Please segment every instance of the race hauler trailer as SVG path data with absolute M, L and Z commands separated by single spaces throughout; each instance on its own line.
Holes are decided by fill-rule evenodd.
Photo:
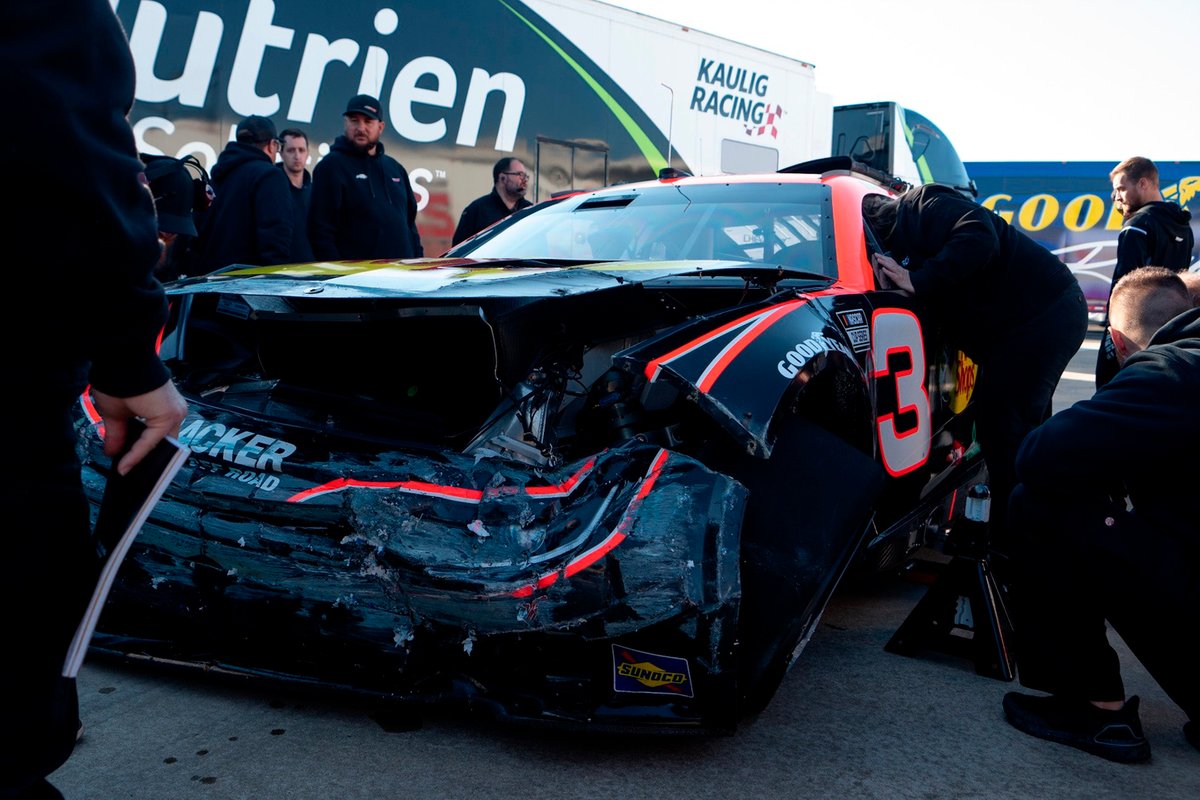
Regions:
M 919 113 L 893 102 L 876 102 L 834 107 L 832 156 L 844 155 L 914 185 L 936 182 L 953 186 L 970 199 L 977 199 L 977 189 L 950 140 L 934 123 Z
M 405 0 L 344 0 L 333 5 L 316 0 L 110 0 L 129 35 L 137 72 L 136 100 L 130 116 L 141 152 L 179 156 L 192 153 L 210 169 L 242 116 L 270 116 L 278 129 L 299 128 L 308 135 L 313 165 L 342 131 L 345 102 L 359 92 L 379 97 L 385 112 L 384 148 L 407 168 L 419 204 L 418 223 L 426 254 L 436 255 L 447 249 L 460 210 L 492 187 L 491 166 L 502 156 L 519 156 L 531 174 L 528 197 L 536 202 L 561 191 L 652 178 L 668 165 L 693 174 L 759 172 L 829 155 L 834 112 L 829 96 L 816 89 L 814 65 L 594 0 Z M 894 145 L 910 153 L 910 143 L 898 138 Z M 894 144 L 874 142 L 876 152 Z
M 1112 201 L 1109 173 L 1121 159 L 1106 162 L 967 162 L 966 167 L 978 187 L 980 204 L 1000 214 L 1007 221 L 1055 253 L 1075 273 L 1088 300 L 1090 320 L 1097 325 L 1103 323 L 1116 255 L 1117 239 L 1124 220 Z M 1154 160 L 1159 172 L 1159 186 L 1165 200 L 1173 201 L 1192 214 L 1191 224 L 1196 242 L 1200 242 L 1200 162 Z M 1200 259 L 1200 243 L 1192 254 L 1193 265 Z

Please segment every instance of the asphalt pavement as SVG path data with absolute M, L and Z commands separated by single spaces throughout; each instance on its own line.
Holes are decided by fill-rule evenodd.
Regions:
M 447 711 L 428 712 L 415 726 L 399 726 L 362 701 L 245 683 L 231 684 L 200 673 L 178 674 L 90 658 L 78 677 L 84 734 L 70 760 L 50 778 L 70 800 L 128 798 L 299 800 L 463 798 L 729 798 L 755 797 L 955 800 L 1021 798 L 1200 798 L 1200 755 L 1181 736 L 1185 718 L 1114 634 L 1129 693 L 1142 697 L 1142 720 L 1154 754 L 1148 764 L 1122 765 L 1023 735 L 1004 722 L 1000 699 L 1018 684 L 976 673 L 973 660 L 935 650 L 905 657 L 884 648 L 928 588 L 918 572 L 839 587 L 814 635 L 768 708 L 729 736 L 699 738 L 563 734 L 507 726 Z M 1095 336 L 1072 364 L 1056 398 L 1056 410 L 1091 395 Z

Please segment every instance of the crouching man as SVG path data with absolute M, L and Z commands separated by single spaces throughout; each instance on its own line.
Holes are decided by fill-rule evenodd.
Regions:
M 1002 703 L 1009 723 L 1026 733 L 1079 748 L 1112 761 L 1135 762 L 1150 759 L 1150 746 L 1141 728 L 1137 696 L 1126 698 L 1117 654 L 1107 641 L 1107 620 L 1162 688 L 1190 718 L 1183 731 L 1188 741 L 1200 750 L 1200 689 L 1195 652 L 1200 622 L 1200 499 L 1179 461 L 1200 449 L 1200 315 L 1179 275 L 1163 267 L 1143 267 L 1118 280 L 1110 297 L 1109 328 L 1121 366 L 1113 379 L 1087 399 L 1057 413 L 1025 438 L 1016 462 L 1018 484 L 1011 497 L 1009 521 L 1016 540 L 1010 605 L 1016 634 L 1020 684 L 1050 694 L 1046 696 L 1009 692 Z

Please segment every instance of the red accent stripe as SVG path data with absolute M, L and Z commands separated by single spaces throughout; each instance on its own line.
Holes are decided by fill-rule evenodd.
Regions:
M 592 457 L 564 482 L 558 484 L 520 489 L 503 487 L 491 488 L 485 491 L 413 481 L 363 481 L 352 479 L 340 478 L 298 493 L 289 498 L 286 502 L 303 502 L 316 496 L 348 488 L 395 489 L 406 493 L 421 494 L 461 502 L 480 503 L 484 496 L 492 497 L 524 491 L 528 495 L 541 499 L 568 496 L 595 466 L 596 458 Z
M 512 592 L 513 597 L 522 598 L 531 596 L 535 589 L 543 589 L 556 582 L 560 575 L 569 578 L 595 563 L 621 543 L 625 538 L 640 504 L 652 489 L 659 476 L 668 456 L 667 450 L 660 450 L 650 466 L 641 486 L 631 501 L 616 528 L 599 544 L 569 562 L 562 568 L 542 575 L 533 584 L 522 587 Z
M 531 496 L 541 498 L 568 496 L 582 481 L 595 466 L 597 458 L 593 457 L 586 462 L 580 469 L 565 481 L 559 484 L 539 487 L 525 487 L 525 492 Z
M 443 486 L 417 481 L 390 481 L 386 482 L 362 481 L 353 479 L 339 478 L 322 485 L 298 493 L 289 498 L 286 502 L 303 502 L 315 496 L 348 488 L 396 489 L 402 492 L 432 496 L 459 502 L 479 503 L 482 498 L 482 491 L 457 487 Z
M 701 392 L 707 392 L 728 366 L 744 349 L 767 329 L 781 318 L 808 301 L 801 299 L 789 302 L 773 310 L 751 325 L 734 339 L 703 372 L 697 387 Z
M 649 381 L 654 381 L 664 364 L 688 352 L 697 348 L 722 335 L 730 330 L 746 324 L 757 318 L 774 313 L 777 309 L 799 305 L 806 300 L 793 300 L 773 308 L 751 312 L 685 344 L 649 362 L 646 366 L 644 373 Z
M 102 418 L 91 397 L 91 388 L 89 384 L 80 396 L 80 400 L 86 417 L 94 424 L 99 423 Z M 101 429 L 101 437 L 103 437 L 103 432 Z

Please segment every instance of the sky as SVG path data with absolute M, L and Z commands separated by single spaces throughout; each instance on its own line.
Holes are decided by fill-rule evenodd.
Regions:
M 1158 161 L 1200 161 L 1200 87 L 1190 81 L 1200 62 L 1200 0 L 990 0 L 661 0 L 603 0 L 608 3 L 813 64 L 818 90 L 830 95 L 834 105 L 889 100 L 926 115 L 954 143 L 963 161 L 1119 161 L 1137 154 Z

